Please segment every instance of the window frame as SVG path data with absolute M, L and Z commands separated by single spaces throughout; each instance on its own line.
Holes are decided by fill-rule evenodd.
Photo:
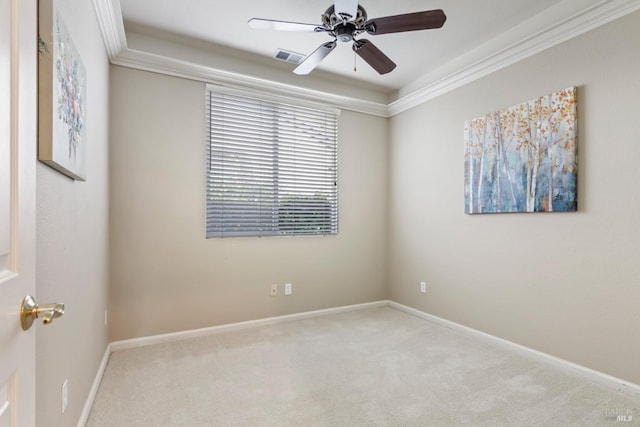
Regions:
M 338 186 L 338 121 L 340 110 L 332 107 L 268 94 L 234 89 L 222 86 L 206 84 L 205 128 L 206 160 L 205 209 L 205 232 L 207 238 L 285 236 L 322 236 L 338 234 L 339 211 Z M 231 110 L 242 111 L 241 116 L 246 114 L 240 107 L 245 100 L 250 111 L 267 112 L 273 116 L 264 120 L 262 114 L 256 141 L 242 142 L 233 147 L 238 150 L 246 149 L 246 154 L 259 162 L 257 167 L 239 166 L 232 161 L 225 161 L 224 148 L 234 144 L 227 141 L 216 145 L 214 133 L 218 132 L 220 140 L 246 132 L 242 124 L 227 134 L 224 130 L 238 124 L 240 119 L 232 115 L 228 125 L 223 117 Z M 254 201 L 237 199 L 228 202 L 227 190 L 231 193 L 244 194 L 257 197 Z M 260 169 L 267 177 L 248 179 L 246 184 L 239 184 L 247 177 L 257 173 Z M 212 105 L 216 102 L 223 104 L 227 98 L 234 107 L 217 109 Z M 264 196 L 261 190 L 246 190 L 258 182 L 267 189 Z M 230 220 L 228 215 L 235 210 L 224 203 L 235 203 L 236 218 Z M 223 172 L 227 163 L 234 163 L 233 172 Z M 258 130 L 252 120 L 257 116 L 251 116 L 249 130 Z M 272 205 L 261 205 L 268 199 L 273 199 Z M 295 154 L 297 145 L 302 154 Z M 235 175 L 237 182 L 229 184 Z M 264 166 L 271 162 L 271 170 Z M 211 200 L 219 197 L 219 204 Z M 311 163 L 317 157 L 318 165 Z M 268 156 L 267 160 L 263 159 L 265 152 Z M 255 102 L 260 107 L 251 107 Z M 255 220 L 256 211 L 260 218 Z

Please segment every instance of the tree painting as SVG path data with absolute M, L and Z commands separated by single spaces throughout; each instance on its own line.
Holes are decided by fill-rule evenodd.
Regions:
M 576 87 L 571 87 L 531 101 L 466 121 L 464 128 L 465 150 L 465 214 L 512 212 L 564 212 L 577 210 L 577 116 Z

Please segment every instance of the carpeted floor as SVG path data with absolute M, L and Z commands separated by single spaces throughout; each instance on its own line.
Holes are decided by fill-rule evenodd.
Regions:
M 224 332 L 205 337 L 120 351 L 112 354 L 86 426 L 520 426 L 640 426 L 640 399 L 604 388 L 486 342 L 387 307 L 331 315 L 232 332 Z M 617 420 L 618 415 L 624 416 L 628 421 Z

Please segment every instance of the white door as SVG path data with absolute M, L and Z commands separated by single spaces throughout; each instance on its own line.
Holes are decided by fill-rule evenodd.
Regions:
M 22 300 L 28 294 L 35 295 L 35 185 L 37 112 L 36 108 L 37 86 L 37 15 L 36 0 L 0 0 L 0 427 L 35 426 L 35 328 L 23 332 L 20 324 L 19 313 Z

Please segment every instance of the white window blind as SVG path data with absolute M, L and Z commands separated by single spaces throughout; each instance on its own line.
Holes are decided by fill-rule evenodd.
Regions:
M 296 235 L 315 235 L 338 234 L 337 157 L 337 112 L 281 103 L 207 87 L 207 140 L 206 237 Z

